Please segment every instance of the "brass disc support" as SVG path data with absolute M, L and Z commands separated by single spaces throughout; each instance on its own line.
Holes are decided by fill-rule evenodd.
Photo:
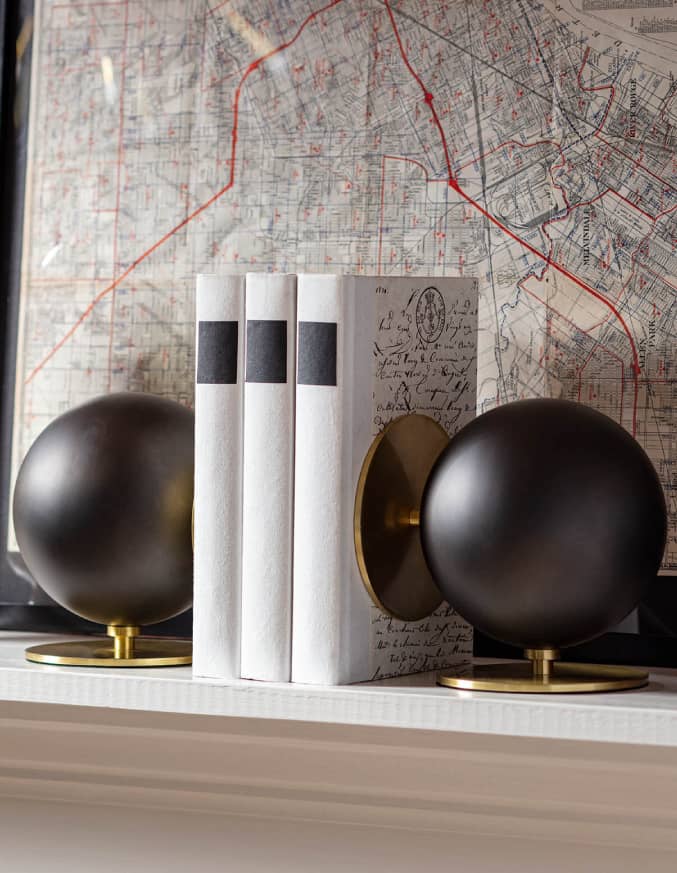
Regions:
M 151 667 L 188 665 L 192 663 L 192 646 L 191 641 L 160 638 L 148 638 L 140 636 L 142 630 L 137 626 L 109 625 L 106 630 L 109 639 L 92 637 L 88 639 L 34 646 L 26 650 L 26 659 L 37 663 L 64 666 L 107 667 Z
M 559 662 L 559 653 L 555 648 L 525 649 L 525 661 L 464 666 L 439 673 L 437 680 L 439 685 L 460 690 L 523 693 L 568 693 L 601 692 L 624 690 L 640 687 L 648 683 L 648 672 L 634 668 L 605 665 Z
M 427 480 L 436 460 L 448 444 L 449 438 L 443 428 L 431 418 L 420 414 L 407 414 L 388 424 L 374 440 L 364 460 L 357 487 L 354 511 L 354 535 L 356 556 L 363 583 L 373 602 L 386 614 L 404 621 L 419 620 L 431 614 L 441 603 L 443 598 L 429 570 L 423 554 L 419 529 L 421 500 Z

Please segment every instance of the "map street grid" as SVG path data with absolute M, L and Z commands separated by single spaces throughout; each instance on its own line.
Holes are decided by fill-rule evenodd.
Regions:
M 479 410 L 526 396 L 562 396 L 593 405 L 622 424 L 645 447 L 659 472 L 669 505 L 670 533 L 663 569 L 677 573 L 677 377 L 675 371 L 677 292 L 677 82 L 677 21 L 672 0 L 567 0 L 539 3 L 522 0 L 399 0 L 219 0 L 75 2 L 36 0 L 36 11 L 13 456 L 14 473 L 34 438 L 56 415 L 104 391 L 143 390 L 193 403 L 193 276 L 200 271 L 264 269 L 403 275 L 467 275 L 480 279 Z

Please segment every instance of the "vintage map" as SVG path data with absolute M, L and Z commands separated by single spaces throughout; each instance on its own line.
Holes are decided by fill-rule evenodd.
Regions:
M 36 0 L 28 181 L 14 444 L 14 469 L 37 434 L 54 416 L 98 393 L 132 388 L 192 401 L 193 341 L 193 276 L 197 270 L 241 269 L 318 270 L 361 273 L 477 276 L 481 282 L 479 408 L 522 397 L 548 395 L 575 398 L 600 408 L 638 437 L 659 471 L 670 504 L 671 531 L 664 569 L 677 572 L 677 251 L 677 82 L 677 11 L 672 0 L 471 0 Z

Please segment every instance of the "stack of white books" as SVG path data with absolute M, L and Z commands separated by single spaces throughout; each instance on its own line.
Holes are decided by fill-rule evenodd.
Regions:
M 245 276 L 198 275 L 196 284 L 195 507 L 194 676 L 217 680 L 238 678 L 319 684 L 341 684 L 441 668 L 468 659 L 472 653 L 472 629 L 445 603 L 429 619 L 404 623 L 381 613 L 366 593 L 356 560 L 353 533 L 355 493 L 361 466 L 374 437 L 393 419 L 415 411 L 435 418 L 451 436 L 475 416 L 477 355 L 477 280 L 461 278 L 358 277 L 322 274 L 249 273 Z

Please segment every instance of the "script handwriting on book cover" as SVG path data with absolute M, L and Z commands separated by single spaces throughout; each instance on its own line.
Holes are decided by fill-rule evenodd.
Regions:
M 475 415 L 477 348 L 477 284 L 474 279 L 474 295 L 444 298 L 436 286 L 432 285 L 419 289 L 408 284 L 377 291 L 377 334 L 374 346 L 374 436 L 393 418 L 414 411 L 434 417 L 450 435 Z
M 374 608 L 376 613 L 371 621 L 376 637 L 376 650 L 379 667 L 373 678 L 428 671 L 438 669 L 449 660 L 449 656 L 457 656 L 461 659 L 472 656 L 473 630 L 448 604 L 443 604 L 435 613 L 418 622 L 405 623 L 382 613 Z
M 374 341 L 372 436 L 376 436 L 392 419 L 411 412 L 428 415 L 438 421 L 451 437 L 476 415 L 478 283 L 476 279 L 456 280 L 457 294 L 448 294 L 447 280 L 419 282 L 415 280 L 381 278 L 375 292 L 377 329 Z M 449 663 L 450 653 L 462 659 L 472 655 L 472 630 L 448 604 L 443 603 L 433 615 L 421 622 L 406 623 L 385 615 L 375 606 L 371 607 L 372 632 L 375 636 L 372 663 L 373 679 L 403 673 L 438 669 Z

